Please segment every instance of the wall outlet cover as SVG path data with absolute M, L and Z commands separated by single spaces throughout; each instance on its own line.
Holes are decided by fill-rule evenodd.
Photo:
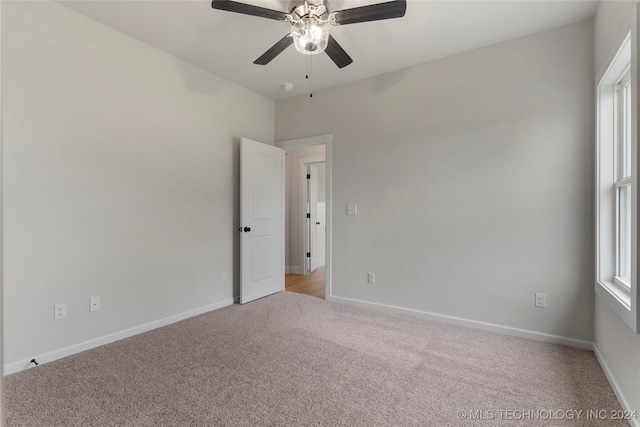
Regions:
M 101 306 L 100 296 L 95 296 L 90 298 L 90 310 L 91 312 L 100 310 Z
M 535 306 L 541 308 L 545 308 L 546 306 L 546 294 L 538 293 L 536 293 L 535 296 Z
M 65 303 L 61 303 L 59 304 L 55 304 L 54 307 L 54 320 L 59 320 L 67 317 L 67 308 Z

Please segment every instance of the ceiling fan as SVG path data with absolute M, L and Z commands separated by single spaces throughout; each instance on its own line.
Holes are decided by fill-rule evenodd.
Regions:
M 354 62 L 329 33 L 329 25 L 341 25 L 403 17 L 406 10 L 406 0 L 393 0 L 381 3 L 330 12 L 328 0 L 291 0 L 288 13 L 230 0 L 212 0 L 212 8 L 287 22 L 293 26 L 292 31 L 281 39 L 253 63 L 260 65 L 266 65 L 293 43 L 299 52 L 309 55 L 314 55 L 324 51 L 340 69 Z

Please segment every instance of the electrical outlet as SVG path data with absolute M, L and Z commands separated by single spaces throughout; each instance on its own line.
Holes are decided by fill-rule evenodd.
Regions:
M 535 296 L 535 306 L 541 308 L 546 308 L 546 295 L 541 293 L 536 293 Z
M 228 276 L 227 271 L 223 271 L 221 274 L 221 278 L 222 282 L 227 282 L 228 278 Z
M 66 303 L 62 303 L 60 304 L 55 304 L 54 307 L 54 320 L 57 320 L 62 319 L 67 317 L 67 312 Z
M 100 296 L 95 296 L 90 298 L 90 312 L 96 311 L 100 310 L 101 306 Z
M 375 274 L 376 273 L 370 272 L 369 272 L 367 276 L 367 280 L 369 284 L 374 284 L 376 283 Z
M 357 215 L 357 204 L 347 204 L 346 209 L 346 214 L 349 215 Z

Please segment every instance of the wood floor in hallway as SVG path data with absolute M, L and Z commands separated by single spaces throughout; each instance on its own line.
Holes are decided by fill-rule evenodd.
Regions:
M 305 275 L 295 274 L 285 274 L 285 290 L 292 292 L 309 295 L 324 299 L 325 297 L 325 266 L 319 267 L 309 274 Z

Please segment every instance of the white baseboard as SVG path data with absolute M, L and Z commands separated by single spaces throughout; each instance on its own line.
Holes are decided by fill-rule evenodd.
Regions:
M 288 274 L 305 274 L 304 271 L 303 267 L 295 266 L 289 266 L 285 267 L 285 272 Z
M 399 312 L 412 313 L 430 319 L 447 323 L 493 332 L 550 343 L 559 344 L 592 351 L 594 346 L 592 342 L 585 341 L 548 334 L 522 329 L 472 320 L 451 316 L 400 307 L 377 303 L 335 296 L 330 296 L 325 299 L 331 301 L 360 306 L 379 307 Z
M 631 408 L 627 401 L 618 384 L 612 374 L 611 371 L 602 356 L 598 348 L 594 342 L 593 347 L 594 353 L 602 369 L 618 400 L 621 405 L 623 410 L 631 412 L 639 410 L 637 408 Z M 636 418 L 628 420 L 630 425 L 636 427 L 640 427 L 640 420 Z
M 228 306 L 234 304 L 237 298 L 232 298 L 223 301 L 171 316 L 141 325 L 93 339 L 35 356 L 38 364 L 43 364 L 116 341 L 155 329 L 164 326 L 192 317 Z M 3 365 L 3 375 L 7 375 L 33 367 L 29 358 L 27 359 Z
M 324 257 L 322 258 L 316 258 L 311 260 L 311 269 L 310 267 L 311 272 L 312 272 L 319 267 L 325 265 L 325 259 Z

